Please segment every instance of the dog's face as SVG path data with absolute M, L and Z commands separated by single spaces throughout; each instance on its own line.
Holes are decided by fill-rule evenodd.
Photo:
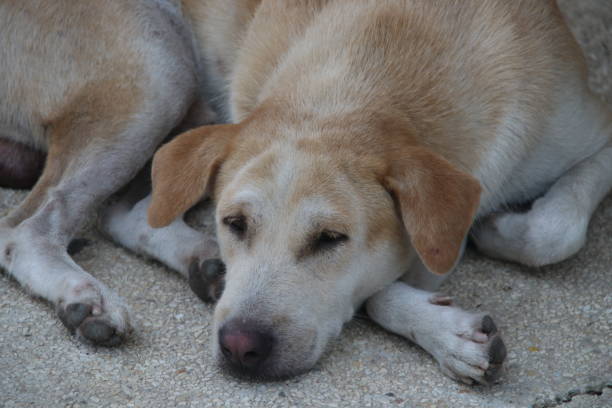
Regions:
M 223 331 L 239 332 L 243 329 L 263 334 L 271 344 L 270 355 L 255 368 L 254 374 L 266 376 L 281 376 L 297 373 L 309 368 L 317 361 L 329 340 L 338 334 L 344 322 L 350 319 L 358 305 L 375 292 L 399 277 L 410 257 L 405 231 L 394 210 L 393 201 L 372 175 L 367 179 L 358 177 L 349 164 L 356 159 L 313 153 L 295 143 L 284 143 L 269 148 L 246 163 L 233 177 L 218 197 L 216 215 L 218 237 L 222 258 L 226 264 L 226 286 L 215 312 L 215 326 L 219 332 L 217 348 L 220 362 L 232 361 L 223 355 Z
M 160 226 L 169 222 L 201 197 L 206 188 L 214 190 L 218 239 L 222 258 L 226 265 L 225 288 L 215 311 L 214 350 L 223 366 L 257 377 L 283 377 L 303 372 L 314 365 L 328 344 L 363 301 L 401 276 L 417 254 L 436 272 L 445 272 L 452 267 L 475 209 L 473 197 L 477 190 L 468 179 L 469 205 L 459 208 L 469 220 L 458 227 L 444 226 L 447 236 L 432 240 L 431 214 L 415 193 L 418 180 L 405 185 L 391 176 L 393 171 L 380 157 L 365 155 L 350 148 L 334 150 L 317 138 L 281 138 L 267 142 L 254 142 L 248 137 L 237 136 L 242 130 L 226 127 L 186 133 L 162 149 L 155 158 L 153 203 L 149 213 L 152 225 Z M 406 205 L 423 208 L 417 214 L 404 210 Z M 186 192 L 176 191 L 176 184 L 186 182 Z M 414 165 L 422 165 L 425 158 L 413 158 Z

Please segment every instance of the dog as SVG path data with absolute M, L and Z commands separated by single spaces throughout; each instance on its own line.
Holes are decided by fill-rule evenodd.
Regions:
M 203 299 L 216 301 L 212 347 L 221 366 L 239 374 L 267 378 L 287 377 L 307 371 L 362 304 L 373 322 L 420 345 L 437 360 L 443 373 L 460 382 L 490 384 L 498 379 L 507 350 L 491 316 L 462 310 L 435 290 L 460 259 L 469 234 L 480 251 L 494 257 L 533 266 L 560 262 L 583 247 L 590 216 L 612 186 L 612 113 L 587 89 L 585 62 L 554 1 L 452 1 L 437 3 L 421 0 L 248 0 L 59 2 L 41 7 L 28 0 L 0 5 L 0 35 L 7 40 L 0 51 L 5 76 L 0 79 L 0 130 L 12 149 L 33 157 L 32 147 L 47 152 L 45 169 L 25 202 L 0 222 L 0 264 L 27 289 L 55 304 L 61 321 L 81 338 L 103 345 L 117 345 L 129 331 L 129 311 L 123 300 L 69 259 L 65 247 L 91 209 L 134 177 L 168 134 L 181 133 L 155 153 L 151 170 L 152 190 L 149 196 L 138 186 L 104 210 L 100 227 L 119 244 L 160 260 L 187 277 L 193 289 Z M 214 231 L 197 231 L 185 223 L 182 215 L 207 196 L 215 202 Z M 211 100 L 229 124 L 194 127 L 211 121 Z M 13 165 L 9 179 L 35 171 Z M 513 205 L 531 203 L 524 212 L 512 211 Z

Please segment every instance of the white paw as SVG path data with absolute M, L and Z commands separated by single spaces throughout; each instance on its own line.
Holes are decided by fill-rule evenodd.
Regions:
M 4 230 L 0 228 L 0 266 L 4 266 L 11 275 L 29 291 L 54 303 L 59 317 L 63 324 L 80 338 L 88 340 L 96 344 L 111 346 L 119 344 L 130 331 L 130 322 L 128 309 L 124 301 L 115 293 L 82 269 L 71 259 L 63 246 L 48 242 L 45 236 L 40 236 L 36 230 L 20 229 Z
M 112 346 L 120 344 L 131 329 L 128 307 L 119 296 L 99 282 L 92 279 L 84 279 L 73 285 L 57 303 L 56 310 L 60 319 L 65 326 L 80 339 L 85 339 L 97 345 Z
M 437 360 L 443 373 L 453 379 L 468 384 L 476 382 L 483 384 L 490 384 L 498 378 L 501 372 L 501 367 L 506 355 L 506 348 L 491 317 L 485 314 L 470 313 L 451 306 L 440 306 L 439 317 L 436 321 L 432 331 L 428 333 L 414 333 L 417 342 L 426 348 Z
M 479 221 L 475 226 L 472 233 L 473 238 L 479 250 L 488 255 L 493 257 L 517 262 L 530 266 L 542 266 L 561 261 L 573 255 L 581 249 L 585 242 L 588 223 L 588 217 L 581 216 L 578 209 L 552 205 L 541 199 L 535 202 L 531 210 L 525 213 L 501 213 L 491 215 Z

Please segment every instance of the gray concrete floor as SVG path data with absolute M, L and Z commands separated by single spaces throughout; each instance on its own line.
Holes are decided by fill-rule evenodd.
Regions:
M 557 265 L 536 270 L 491 260 L 470 251 L 444 289 L 466 308 L 488 310 L 495 318 L 508 346 L 508 361 L 500 384 L 489 387 L 459 385 L 441 375 L 434 361 L 424 351 L 364 320 L 350 322 L 314 370 L 300 377 L 278 383 L 248 383 L 220 374 L 212 362 L 207 340 L 211 334 L 212 308 L 201 303 L 190 291 L 185 281 L 159 264 L 135 256 L 101 237 L 91 225 L 80 234 L 93 242 L 75 257 L 78 263 L 119 292 L 131 305 L 137 330 L 128 343 L 116 349 L 96 348 L 81 344 L 69 336 L 46 303 L 29 298 L 8 276 L 0 275 L 0 407 L 119 407 L 228 406 L 331 407 L 350 406 L 455 407 L 612 407 L 612 195 L 605 200 L 591 222 L 587 246 L 574 258 Z M 562 4 L 587 55 L 592 70 L 591 83 L 594 89 L 612 102 L 612 3 L 608 0 L 562 0 Z M 0 189 L 0 216 L 18 203 L 25 194 Z

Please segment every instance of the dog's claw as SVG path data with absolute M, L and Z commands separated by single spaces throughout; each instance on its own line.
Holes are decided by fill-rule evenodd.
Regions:
M 495 337 L 492 342 L 489 352 L 490 359 L 489 362 L 495 364 L 501 364 L 505 360 L 507 353 L 505 345 L 500 337 Z
M 495 335 L 493 334 L 497 333 L 497 328 L 492 318 L 488 315 L 486 315 L 483 319 L 482 321 L 481 332 L 490 336 Z
M 501 368 L 504 361 L 507 355 L 507 351 L 504 343 L 501 338 L 502 337 L 497 336 L 492 339 L 491 345 L 489 349 L 489 368 L 485 371 L 484 376 L 485 381 L 489 384 L 494 383 L 499 377 L 501 373 Z
M 202 300 L 206 303 L 215 303 L 221 296 L 223 292 L 224 286 L 225 264 L 219 259 L 209 259 L 200 264 L 197 260 L 193 261 L 189 269 L 189 284 L 193 292 Z
M 453 298 L 451 297 L 439 294 L 435 294 L 429 299 L 430 303 L 435 305 L 442 306 L 451 306 L 453 302 Z

